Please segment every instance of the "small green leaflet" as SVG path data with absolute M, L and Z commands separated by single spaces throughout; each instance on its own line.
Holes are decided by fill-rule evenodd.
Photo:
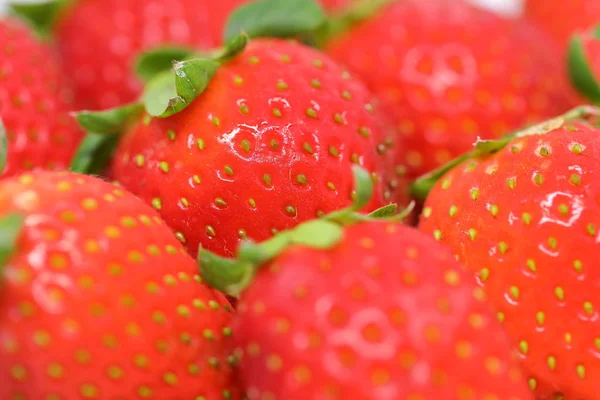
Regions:
M 89 132 L 105 133 L 109 134 L 122 133 L 129 123 L 141 115 L 143 111 L 143 105 L 137 102 L 105 111 L 81 111 L 74 114 L 80 126 L 84 129 Z
M 142 97 L 143 103 L 148 114 L 158 117 L 163 118 L 170 116 L 185 109 L 188 105 L 206 89 L 210 81 L 219 67 L 219 63 L 209 59 L 194 59 L 176 63 L 172 71 L 161 73 L 149 82 Z
M 48 0 L 48 1 L 32 3 L 13 3 L 9 5 L 12 13 L 27 21 L 35 30 L 42 37 L 48 36 L 52 30 L 61 13 L 74 0 Z
M 76 173 L 95 175 L 99 175 L 105 172 L 104 170 L 110 161 L 120 139 L 120 135 L 116 134 L 111 134 L 88 132 L 78 148 L 76 153 L 71 162 L 69 170 Z
M 265 37 L 278 37 L 283 38 L 296 36 L 303 33 L 315 30 L 326 22 L 327 18 L 326 14 L 322 7 L 314 0 L 257 0 L 240 7 L 232 13 L 227 23 L 224 35 L 225 42 L 229 42 L 234 37 L 245 32 L 250 38 Z
M 6 130 L 1 118 L 0 119 L 0 175 L 3 173 L 7 163 L 8 151 L 8 142 Z
M 174 62 L 182 61 L 190 58 L 194 56 L 195 52 L 191 49 L 183 47 L 169 46 L 161 46 L 145 52 L 140 55 L 136 60 L 135 71 L 137 75 L 142 81 L 147 82 L 159 74 L 166 71 L 170 71 L 173 67 Z
M 3 269 L 15 250 L 17 240 L 24 224 L 24 216 L 17 213 L 11 213 L 0 218 L 0 273 Z

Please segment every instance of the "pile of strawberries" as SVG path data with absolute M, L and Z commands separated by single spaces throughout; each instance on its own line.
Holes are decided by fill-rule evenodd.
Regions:
M 600 107 L 600 33 L 600 6 L 596 0 L 528 0 L 524 17 L 510 20 L 457 0 L 49 0 L 35 4 L 13 4 L 11 15 L 0 18 L 0 400 L 118 400 L 600 400 Z

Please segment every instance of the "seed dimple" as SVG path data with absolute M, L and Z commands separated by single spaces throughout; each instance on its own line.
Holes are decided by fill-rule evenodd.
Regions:
M 199 150 L 204 150 L 205 148 L 205 143 L 203 139 L 202 138 L 198 138 L 196 141 L 196 144 Z
M 135 162 L 138 167 L 142 167 L 143 166 L 145 162 L 145 158 L 144 155 L 140 154 L 139 154 L 135 156 Z
M 296 175 L 296 182 L 301 185 L 306 185 L 308 182 L 307 177 L 303 174 L 300 174 Z
M 549 356 L 547 359 L 547 364 L 551 371 L 555 370 L 556 366 L 556 358 L 553 356 Z
M 506 183 L 509 189 L 514 190 L 516 187 L 516 178 L 512 177 L 513 178 L 508 178 L 506 181 Z
M 583 308 L 586 314 L 590 316 L 594 314 L 594 310 L 593 305 L 591 302 L 587 301 L 585 301 L 583 305 Z
M 478 196 L 479 198 L 479 193 L 480 193 L 478 188 L 472 188 L 470 192 L 470 197 L 471 195 L 472 200 L 477 200 Z
M 273 116 L 278 117 L 276 118 L 280 118 L 282 117 L 282 113 L 280 109 L 278 108 L 273 108 L 272 111 Z
M 449 209 L 449 216 L 451 217 L 455 217 L 458 211 L 458 207 L 454 205 L 452 205 Z
M 581 178 L 580 176 L 576 174 L 572 174 L 569 180 L 572 185 L 576 186 L 580 186 L 581 182 Z
M 297 215 L 297 211 L 295 207 L 290 205 L 289 205 L 285 207 L 285 211 L 288 215 L 296 217 L 295 216 Z
M 496 205 L 491 205 L 490 208 L 490 212 L 495 218 L 498 215 L 499 211 L 499 207 Z
M 310 83 L 311 87 L 316 88 L 318 88 L 317 89 L 322 87 L 322 85 L 320 81 L 316 79 L 312 79 Z
M 276 85 L 276 88 L 279 90 L 287 90 L 289 87 L 285 81 L 281 80 L 279 80 Z
M 314 108 L 310 107 L 306 109 L 306 115 L 311 118 L 315 119 L 319 116 L 317 116 L 317 112 Z
M 217 207 L 222 208 L 228 207 L 226 201 L 219 197 L 217 198 L 216 198 L 214 202 Z
M 170 169 L 170 164 L 165 161 L 161 161 L 159 164 L 159 169 L 164 173 L 168 173 Z
M 468 235 L 471 240 L 474 241 L 476 239 L 477 233 L 476 229 L 472 228 L 471 227 L 468 231 Z
M 216 237 L 216 232 L 214 228 L 210 225 L 207 225 L 206 228 L 206 232 L 209 237 Z
M 565 295 L 564 290 L 562 287 L 558 286 L 554 288 L 554 293 L 556 297 L 559 301 L 564 301 Z
M 240 145 L 245 152 L 250 152 L 251 145 L 249 141 L 245 139 L 241 141 Z
M 305 142 L 304 142 L 302 147 L 305 152 L 312 155 L 314 152 L 312 147 L 309 143 Z
M 539 155 L 543 157 L 548 157 L 551 153 L 550 154 L 550 149 L 546 147 L 542 146 L 539 150 Z
M 352 96 L 350 92 L 346 90 L 342 92 L 341 97 L 345 100 L 349 101 L 352 100 Z
M 330 155 L 336 158 L 339 157 L 339 151 L 334 146 L 330 146 L 328 150 Z
M 544 179 L 543 175 L 539 174 L 540 173 L 535 173 L 534 176 L 534 180 L 535 184 L 540 185 L 542 185 L 544 181 Z
M 270 175 L 271 174 L 264 174 L 262 178 L 264 183 L 269 187 L 272 187 L 272 179 Z

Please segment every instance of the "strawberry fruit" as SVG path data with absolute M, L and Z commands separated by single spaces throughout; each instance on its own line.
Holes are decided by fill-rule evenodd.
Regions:
M 435 177 L 439 179 L 428 196 L 419 228 L 451 248 L 465 266 L 475 273 L 519 353 L 530 386 L 538 398 L 592 399 L 597 396 L 600 377 L 600 322 L 597 303 L 600 278 L 597 256 L 600 220 L 600 185 L 597 177 L 599 172 L 600 129 L 579 119 L 583 116 L 600 117 L 600 109 L 582 108 L 498 142 L 479 142 L 474 152 L 462 158 L 464 162 L 449 166 L 415 184 L 420 194 L 426 193 Z
M 82 137 L 82 133 L 75 122 L 68 114 L 72 109 L 72 89 L 66 75 L 61 70 L 56 56 L 48 45 L 41 43 L 25 25 L 13 18 L 2 18 L 0 22 L 0 47 L 3 53 L 0 63 L 0 125 L 4 125 L 9 149 L 5 166 L 0 167 L 0 176 L 6 177 L 36 168 L 53 169 L 66 169 Z M 6 146 L 0 145 L 0 149 L 6 152 Z
M 202 250 L 199 261 L 207 281 L 234 294 L 242 292 L 234 322 L 234 338 L 241 354 L 240 373 L 250 400 L 269 398 L 294 400 L 325 399 L 389 400 L 402 399 L 531 399 L 530 394 L 518 368 L 511 357 L 507 337 L 483 300 L 483 293 L 471 276 L 462 270 L 449 251 L 420 232 L 392 221 L 376 220 L 343 210 L 319 220 L 308 222 L 258 245 L 246 243 L 241 246 L 236 260 L 223 259 Z M 369 175 L 358 170 L 359 187 L 369 184 Z
M 301 222 L 343 207 L 351 202 L 352 186 L 351 165 L 356 164 L 366 167 L 377 182 L 377 191 L 368 210 L 378 208 L 407 194 L 401 171 L 393 171 L 393 161 L 399 148 L 394 130 L 389 130 L 370 93 L 359 81 L 324 55 L 298 43 L 276 39 L 259 39 L 251 41 L 245 49 L 245 36 L 238 36 L 225 52 L 235 48 L 237 53 L 220 62 L 207 59 L 193 59 L 175 64 L 178 93 L 162 102 L 153 89 L 163 78 L 173 80 L 171 72 L 159 76 L 148 84 L 149 91 L 144 95 L 146 113 L 127 129 L 117 148 L 108 175 L 156 208 L 192 254 L 196 254 L 199 245 L 224 255 L 233 255 L 238 242 L 247 238 L 260 241 Z M 109 120 L 121 111 L 139 113 L 141 108 L 134 104 L 125 108 L 99 113 L 82 113 L 80 119 L 90 132 L 102 132 L 94 122 Z M 188 83 L 207 76 L 213 79 L 200 79 L 192 90 L 187 90 Z M 246 30 L 259 36 L 258 27 L 249 25 Z M 314 11 L 307 1 L 302 0 L 302 6 Z M 315 18 L 325 18 L 317 11 Z M 285 9 L 285 3 L 274 2 Z
M 383 105 L 406 140 L 406 150 L 396 162 L 406 168 L 413 179 L 468 150 L 477 137 L 488 138 L 499 137 L 530 122 L 541 120 L 566 111 L 574 105 L 564 74 L 561 54 L 545 36 L 524 22 L 509 20 L 470 5 L 461 0 L 406 0 L 392 3 L 369 20 L 352 28 L 345 34 L 333 39 L 327 47 L 328 54 L 358 74 L 381 100 Z
M 590 28 L 594 25 L 600 22 L 600 3 L 595 0 L 571 0 L 567 1 L 559 0 L 526 0 L 525 16 L 550 35 L 562 46 L 566 46 L 573 34 Z
M 0 184 L 0 263 L 3 269 L 0 275 L 0 399 L 134 399 L 149 398 L 172 399 L 240 399 L 231 364 L 235 359 L 231 353 L 230 306 L 222 295 L 201 283 L 196 264 L 154 211 L 140 200 L 117 187 L 94 178 L 70 173 L 36 172 L 3 180 Z

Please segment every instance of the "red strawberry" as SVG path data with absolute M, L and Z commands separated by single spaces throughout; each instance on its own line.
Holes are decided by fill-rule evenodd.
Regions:
M 527 0 L 525 15 L 529 19 L 551 35 L 562 46 L 566 46 L 572 34 L 576 32 L 590 28 L 595 24 L 600 22 L 600 3 L 596 0 Z
M 262 262 L 266 263 L 248 288 L 242 293 L 234 326 L 234 337 L 242 355 L 240 372 L 250 400 L 267 399 L 303 400 L 320 399 L 392 400 L 401 399 L 530 399 L 531 395 L 511 357 L 506 336 L 483 300 L 483 293 L 447 250 L 417 231 L 393 222 L 369 221 L 345 227 L 326 219 L 309 222 L 259 245 L 241 247 L 238 261 L 220 259 L 206 252 L 201 252 L 200 259 L 207 280 L 223 289 L 243 289 Z
M 571 42 L 569 53 L 569 63 L 571 78 L 574 84 L 584 96 L 597 103 L 600 103 L 600 24 L 597 27 L 588 32 L 574 36 Z
M 76 83 L 76 97 L 82 108 L 101 109 L 118 106 L 136 100 L 142 89 L 142 85 L 132 72 L 136 56 L 141 52 L 160 45 L 185 46 L 201 49 L 211 49 L 221 44 L 224 24 L 231 11 L 250 0 L 78 0 L 70 3 L 60 0 L 50 0 L 57 3 L 56 21 L 44 21 L 52 26 L 66 70 Z M 15 7 L 27 16 L 35 7 L 22 5 Z M 341 5 L 341 0 L 321 0 L 330 8 Z M 52 18 L 52 13 L 46 12 L 48 20 Z
M 230 308 L 223 296 L 200 283 L 196 265 L 155 212 L 131 195 L 116 187 L 95 178 L 66 173 L 38 172 L 5 180 L 0 183 L 1 259 L 4 269 L 0 276 L 0 399 L 129 399 L 148 398 L 182 400 L 197 399 L 240 399 L 230 366 Z M 24 224 L 10 256 L 6 253 L 11 224 L 24 216 Z
M 590 111 L 600 117 L 600 110 L 582 109 L 519 134 L 511 140 L 479 143 L 477 154 L 451 170 L 434 187 L 426 202 L 420 228 L 451 247 L 465 265 L 478 275 L 478 279 L 514 344 L 519 350 L 530 387 L 540 399 L 597 399 L 600 378 L 600 325 L 598 295 L 600 288 L 600 271 L 597 267 L 600 218 L 600 168 L 597 160 L 600 156 L 600 129 L 584 123 L 570 120 Z
M 345 206 L 351 202 L 352 184 L 351 165 L 356 164 L 366 167 L 377 181 L 377 193 L 368 209 L 374 209 L 406 196 L 401 170 L 394 172 L 393 161 L 399 148 L 394 131 L 387 128 L 370 92 L 347 72 L 321 53 L 294 42 L 272 39 L 253 40 L 244 51 L 245 37 L 240 35 L 238 45 L 229 44 L 227 50 L 236 49 L 236 55 L 229 55 L 228 61 L 192 60 L 176 64 L 177 94 L 168 101 L 155 101 L 155 87 L 172 78 L 163 74 L 148 85 L 149 90 L 144 97 L 146 110 L 157 118 L 143 117 L 128 131 L 120 142 L 110 169 L 110 176 L 155 207 L 192 254 L 196 254 L 199 245 L 224 255 L 231 255 L 241 240 L 248 238 L 260 241 L 304 221 Z M 92 119 L 119 114 L 123 108 L 91 115 Z M 285 3 L 278 3 L 279 13 L 286 9 Z M 315 9 L 303 0 L 305 11 Z M 256 25 L 247 30 L 258 35 Z M 196 80 L 197 88 L 185 89 Z M 90 131 L 99 132 L 94 126 L 87 125 Z
M 0 176 L 10 176 L 33 168 L 62 169 L 66 168 L 81 138 L 81 132 L 67 112 L 72 111 L 71 98 L 72 92 L 65 75 L 60 69 L 54 54 L 47 45 L 41 43 L 26 26 L 13 19 L 0 19 L 0 47 L 2 54 L 0 61 L 0 122 L 5 126 L 9 147 L 7 165 L 3 172 L 0 166 Z
M 398 162 L 407 167 L 411 177 L 416 177 L 448 161 L 469 148 L 477 137 L 488 138 L 498 137 L 529 122 L 543 119 L 569 109 L 573 105 L 564 75 L 561 54 L 537 31 L 521 21 L 512 21 L 474 7 L 460 0 L 404 0 L 389 6 L 369 21 L 356 27 L 332 42 L 328 50 L 329 54 L 358 74 L 380 99 L 407 141 L 406 150 Z

